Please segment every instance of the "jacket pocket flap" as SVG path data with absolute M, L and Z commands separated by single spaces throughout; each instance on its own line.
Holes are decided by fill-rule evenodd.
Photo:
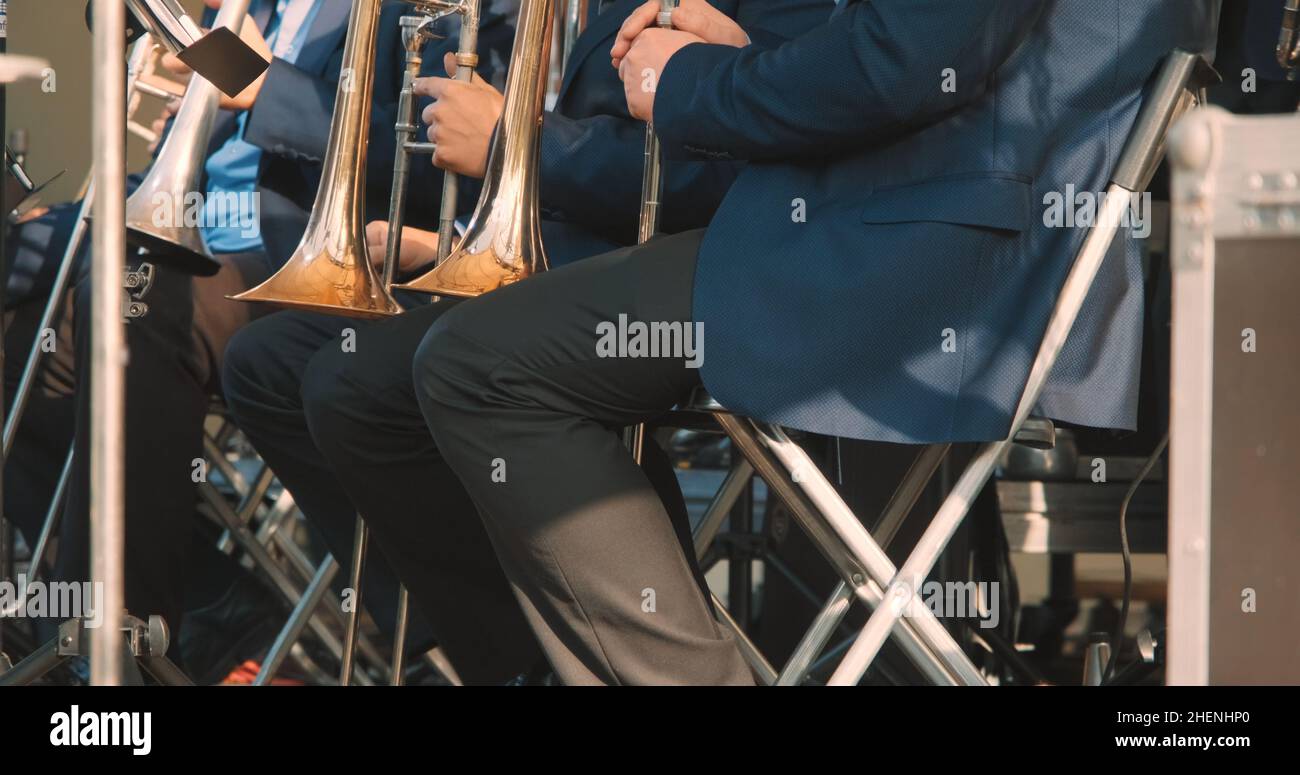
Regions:
M 1006 177 L 980 176 L 936 179 L 908 185 L 876 189 L 866 200 L 861 216 L 863 222 L 879 224 L 911 222 L 937 222 L 986 227 L 1020 232 L 1029 226 L 1031 216 L 1030 185 L 1025 181 Z

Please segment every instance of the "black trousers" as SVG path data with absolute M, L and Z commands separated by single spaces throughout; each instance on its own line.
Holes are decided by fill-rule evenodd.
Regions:
M 223 378 L 228 406 L 242 430 L 295 498 L 305 515 L 346 567 L 357 514 L 362 514 L 371 530 L 373 547 L 366 568 L 381 568 L 386 581 L 367 585 L 362 604 L 378 619 L 395 606 L 397 582 L 386 579 L 394 570 L 406 584 L 417 611 L 466 684 L 500 684 L 544 664 L 544 658 L 521 615 L 470 502 L 450 470 L 442 463 L 418 412 L 410 380 L 411 356 L 441 305 L 429 305 L 384 322 L 366 322 L 303 312 L 279 312 L 257 321 L 237 334 L 228 347 Z
M 125 495 L 125 602 L 128 612 L 141 618 L 161 614 L 175 633 L 180 631 L 187 585 L 195 569 L 196 499 L 193 461 L 202 457 L 203 426 L 212 396 L 218 393 L 219 361 L 228 337 L 258 312 L 257 307 L 227 300 L 224 295 L 248 288 L 266 276 L 266 260 L 260 253 L 222 256 L 223 268 L 217 275 L 200 279 L 158 266 L 153 287 L 147 295 L 148 314 L 127 324 Z M 90 310 L 90 283 L 87 278 L 77 285 L 71 312 L 75 331 L 76 377 L 75 402 L 75 457 L 61 532 L 55 577 L 64 580 L 89 579 L 90 352 L 92 325 Z
M 241 428 L 294 494 L 309 519 L 317 525 L 351 525 L 354 513 L 363 515 L 383 556 L 392 564 L 463 679 L 471 683 L 501 682 L 544 659 L 523 615 L 471 500 L 437 449 L 421 415 L 411 377 L 411 359 L 433 322 L 457 303 L 444 301 L 414 308 L 394 319 L 370 323 L 299 312 L 281 312 L 254 322 L 235 336 L 227 350 L 224 377 L 226 399 Z M 645 458 L 652 496 L 671 516 L 674 542 L 689 545 L 689 520 L 672 468 L 662 450 L 650 442 Z
M 477 504 L 503 566 L 554 668 L 566 683 L 752 683 L 751 675 L 730 635 L 720 628 L 692 575 L 692 563 L 650 481 L 621 446 L 620 428 L 658 416 L 687 396 L 700 379 L 683 357 L 602 357 L 601 332 L 626 314 L 629 321 L 690 323 L 693 276 L 702 230 L 674 235 L 579 262 L 461 303 L 439 318 L 419 348 L 413 367 L 417 398 L 439 448 Z

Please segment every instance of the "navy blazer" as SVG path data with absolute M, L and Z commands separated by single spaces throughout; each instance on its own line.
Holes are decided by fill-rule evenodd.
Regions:
M 541 138 L 539 191 L 543 218 L 543 236 L 552 267 L 635 242 L 641 195 L 645 123 L 630 116 L 617 72 L 611 65 L 609 53 L 621 24 L 644 0 L 613 0 L 598 14 L 596 1 L 590 3 L 588 24 L 574 44 L 554 109 L 544 115 Z M 660 230 L 667 233 L 706 226 L 743 164 L 731 160 L 679 160 L 666 163 Z M 774 46 L 826 21 L 834 7 L 832 0 L 710 0 L 711 4 L 737 21 L 758 45 Z
M 694 289 L 694 316 L 704 324 L 702 378 L 715 397 L 735 411 L 796 428 L 852 437 L 910 443 L 1004 439 L 1055 298 L 1084 235 L 1083 229 L 1047 227 L 1044 212 L 1053 193 L 1102 191 L 1136 115 L 1147 80 L 1172 47 L 1212 54 L 1219 2 L 1212 0 L 879 0 L 846 3 L 826 24 L 771 50 L 691 44 L 671 58 L 658 84 L 654 120 L 667 149 L 684 157 L 749 159 L 701 243 Z M 1142 313 L 1141 268 L 1136 242 L 1122 229 L 1055 370 L 1042 404 L 1052 417 L 1086 424 L 1130 428 L 1135 410 Z

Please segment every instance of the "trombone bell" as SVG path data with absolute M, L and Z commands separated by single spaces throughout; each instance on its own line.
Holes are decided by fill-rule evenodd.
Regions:
M 297 249 L 284 266 L 262 284 L 229 298 L 241 301 L 268 303 L 283 307 L 361 318 L 376 318 L 396 315 L 402 310 L 383 285 L 369 260 L 364 236 L 365 170 L 377 37 L 381 0 L 355 0 L 352 5 L 330 134 L 317 195 L 307 227 Z
M 272 277 L 255 287 L 230 298 L 241 301 L 270 303 L 282 307 L 359 318 L 380 318 L 398 314 L 402 310 L 391 295 L 384 291 L 370 267 L 365 245 L 349 240 L 329 244 L 331 235 L 326 234 L 317 239 L 305 239 L 290 260 Z

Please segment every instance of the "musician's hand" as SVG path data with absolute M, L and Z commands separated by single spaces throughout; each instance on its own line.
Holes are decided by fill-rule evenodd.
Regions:
M 438 233 L 404 226 L 401 237 L 399 263 L 397 271 L 401 273 L 412 271 L 432 262 L 436 259 L 438 251 Z M 372 221 L 366 225 L 365 234 L 368 253 L 371 263 L 377 267 L 382 266 L 387 248 L 387 237 L 389 226 L 388 221 Z
M 258 78 L 241 92 L 233 97 L 220 93 L 220 108 L 224 110 L 239 111 L 251 109 L 254 105 L 267 76 L 267 72 L 263 72 Z M 270 61 L 274 56 L 260 29 L 252 18 L 246 16 L 239 36 L 265 60 Z M 173 54 L 167 53 L 162 58 L 161 63 L 163 67 L 177 76 L 187 78 L 192 74 L 192 69 Z M 214 5 L 210 0 L 206 0 L 209 7 L 219 7 L 220 0 Z
M 737 23 L 704 0 L 682 0 L 672 12 L 672 28 L 696 35 L 703 41 L 709 43 L 742 47 L 751 43 L 749 37 Z M 659 0 L 650 0 L 632 12 L 622 25 L 611 50 L 612 64 L 617 70 L 633 42 L 642 31 L 656 26 L 660 5 Z
M 14 225 L 21 225 L 37 219 L 47 214 L 51 209 L 46 206 L 36 206 L 18 216 L 14 222 Z
M 655 92 L 660 77 L 668 61 L 678 50 L 692 43 L 704 42 L 695 34 L 674 30 L 652 29 L 645 30 L 638 35 L 620 62 L 619 75 L 623 82 L 625 95 L 629 111 L 634 118 L 648 120 L 652 117 Z
M 152 122 L 150 128 L 157 138 L 148 145 L 148 151 L 151 155 L 155 153 L 160 143 L 168 121 L 177 114 L 180 104 L 180 98 L 168 100 L 164 105 L 160 116 Z
M 414 81 L 414 94 L 433 97 L 436 101 L 422 112 L 422 119 L 428 125 L 427 138 L 437 146 L 432 160 L 435 165 L 445 170 L 478 178 L 484 177 L 490 140 L 502 111 L 503 95 L 475 73 L 469 83 L 438 77 L 421 78 Z M 456 72 L 455 54 L 448 52 L 443 60 L 449 76 Z

